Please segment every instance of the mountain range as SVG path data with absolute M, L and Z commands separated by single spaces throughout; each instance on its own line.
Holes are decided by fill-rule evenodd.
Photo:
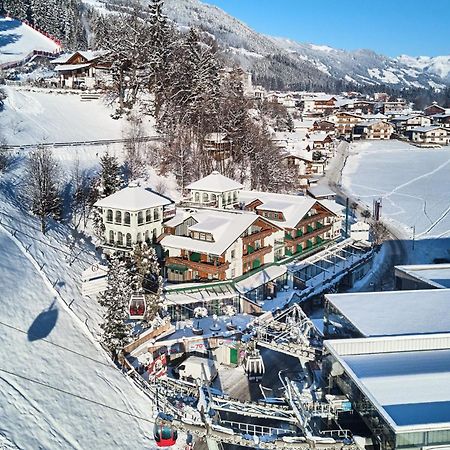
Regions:
M 285 38 L 268 36 L 257 32 L 244 23 L 215 6 L 196 0 L 164 0 L 164 13 L 181 28 L 193 26 L 214 37 L 227 58 L 253 73 L 255 82 L 271 89 L 322 90 L 334 91 L 359 86 L 375 90 L 382 86 L 396 90 L 407 88 L 442 89 L 450 85 L 450 56 L 425 57 L 412 57 L 404 55 L 394 58 L 382 55 L 368 49 L 348 51 L 325 46 L 298 42 Z M 110 4 L 116 1 L 123 4 L 123 0 L 107 0 Z M 97 4 L 103 0 L 95 0 Z

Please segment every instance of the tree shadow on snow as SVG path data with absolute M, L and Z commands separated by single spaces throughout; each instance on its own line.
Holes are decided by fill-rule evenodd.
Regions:
M 38 340 L 45 338 L 49 335 L 55 326 L 57 321 L 59 312 L 55 304 L 55 299 L 50 306 L 39 314 L 34 320 L 29 328 L 27 333 L 28 341 L 32 342 Z

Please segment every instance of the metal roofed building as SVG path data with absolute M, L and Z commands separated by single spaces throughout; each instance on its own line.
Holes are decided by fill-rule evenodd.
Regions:
M 437 290 L 397 291 L 389 291 L 368 293 L 326 294 L 325 319 L 325 336 L 332 337 L 367 337 L 386 336 L 419 335 L 438 333 L 450 333 L 450 289 L 435 289 Z
M 324 378 L 328 379 L 330 391 L 338 390 L 345 394 L 371 431 L 381 450 L 402 449 L 448 449 L 450 445 L 450 333 L 421 336 L 408 336 L 324 341 L 327 354 L 324 360 Z
M 409 289 L 443 289 L 450 288 L 450 264 L 430 264 L 426 265 L 408 265 L 396 266 L 395 269 L 396 289 L 402 290 Z

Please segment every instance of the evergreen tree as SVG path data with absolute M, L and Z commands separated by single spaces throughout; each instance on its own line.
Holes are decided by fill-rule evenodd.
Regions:
M 102 343 L 115 355 L 130 341 L 130 333 L 131 327 L 127 322 L 129 315 L 128 308 L 132 292 L 132 278 L 126 262 L 118 254 L 114 254 L 111 258 L 109 266 L 106 291 L 99 296 L 98 300 L 99 304 L 105 308 L 105 312 L 104 321 L 101 325 L 103 332 L 101 339 Z
M 145 294 L 146 306 L 145 321 L 150 322 L 155 318 L 161 305 L 161 298 L 163 281 L 160 272 L 160 268 L 157 256 L 154 248 L 145 243 L 135 245 L 132 256 L 134 280 L 134 291 Z
M 100 176 L 101 180 L 101 184 L 100 189 L 101 193 L 100 197 L 106 197 L 114 193 L 120 189 L 122 182 L 119 163 L 117 157 L 109 155 L 107 152 L 105 155 L 100 158 L 101 172 Z

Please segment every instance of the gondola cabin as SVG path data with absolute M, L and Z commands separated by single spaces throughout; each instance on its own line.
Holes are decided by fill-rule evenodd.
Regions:
M 154 438 L 156 443 L 158 447 L 169 447 L 175 445 L 177 438 L 177 429 L 173 426 L 171 417 L 163 413 L 159 413 L 155 421 L 154 430 Z
M 145 315 L 146 309 L 146 302 L 144 294 L 132 294 L 130 299 L 129 308 L 129 319 L 136 320 L 143 319 Z

